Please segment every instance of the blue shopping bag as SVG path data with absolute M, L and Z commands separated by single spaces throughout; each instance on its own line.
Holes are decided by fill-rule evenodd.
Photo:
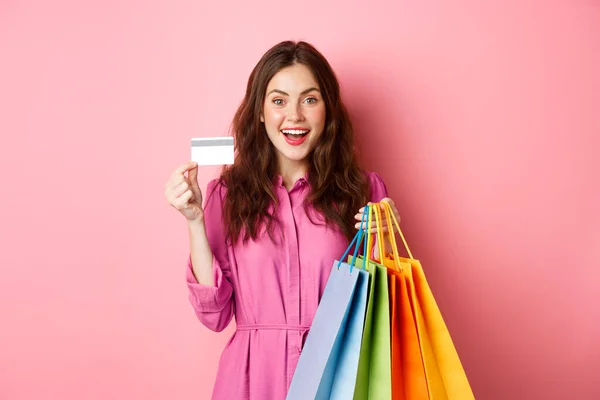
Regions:
M 354 267 L 358 250 L 364 236 L 364 230 L 359 230 L 343 256 L 335 262 L 318 307 L 295 371 L 286 400 L 327 399 L 351 399 L 354 393 L 361 345 L 368 290 L 369 273 L 363 269 Z M 343 262 L 353 245 L 355 245 L 354 255 L 350 263 Z

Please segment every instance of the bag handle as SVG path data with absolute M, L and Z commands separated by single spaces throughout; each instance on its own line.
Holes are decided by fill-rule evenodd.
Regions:
M 372 247 L 371 241 L 372 235 L 369 230 L 370 221 L 372 220 L 372 205 L 367 205 L 363 211 L 363 216 L 366 215 L 367 217 L 367 221 L 365 231 L 367 235 L 367 238 L 364 243 L 363 254 L 363 266 L 366 270 L 370 259 L 370 255 Z
M 377 236 L 377 242 L 379 250 L 379 259 L 382 264 L 385 257 L 384 245 L 383 244 L 385 238 L 382 229 L 382 219 L 381 212 L 380 203 L 376 203 L 374 208 L 376 224 Z
M 386 221 L 388 221 L 388 230 L 387 234 L 391 244 L 392 249 L 392 253 L 395 269 L 397 271 L 402 271 L 403 269 L 400 263 L 396 240 L 394 230 L 394 225 L 390 226 L 390 222 L 392 219 L 390 215 L 392 211 L 388 203 L 384 202 L 383 206 L 386 217 Z
M 359 230 L 360 234 L 360 238 L 357 243 L 354 251 L 352 260 L 351 261 L 351 271 L 352 273 L 352 269 L 355 264 L 358 253 L 358 251 L 362 242 L 364 238 L 364 236 L 367 231 L 369 222 L 368 218 L 369 217 L 364 214 L 363 214 L 360 227 Z M 366 269 L 366 265 L 364 263 L 362 270 Z M 365 220 L 366 217 L 366 222 Z
M 386 212 L 386 216 L 388 223 L 388 231 L 390 226 L 393 221 L 393 223 L 390 235 L 392 239 L 393 247 L 397 253 L 397 248 L 395 238 L 395 234 L 394 236 L 393 231 L 394 225 L 399 233 L 410 259 L 414 259 L 406 241 L 394 212 L 393 212 L 389 203 L 385 202 L 379 203 L 383 205 Z
M 359 249 L 364 237 L 365 229 L 364 231 L 365 217 L 365 213 L 363 215 L 360 227 L 353 239 L 338 262 L 337 269 L 339 269 L 344 259 L 345 260 L 353 245 L 356 244 L 352 260 L 350 264 L 350 274 L 352 272 Z M 368 217 L 366 225 L 368 226 Z M 365 269 L 365 265 L 363 265 L 363 269 Z
M 386 235 L 389 239 L 392 248 L 392 252 L 396 267 L 399 271 L 402 269 L 399 262 L 399 253 L 396 239 L 394 231 L 394 226 L 398 230 L 403 240 L 406 249 L 411 259 L 413 258 L 402 232 L 399 227 L 398 222 L 388 202 L 380 202 L 378 203 L 374 203 L 372 207 L 375 215 L 377 240 L 378 243 L 379 257 L 382 263 L 385 258 L 384 241 Z M 383 233 L 382 219 L 382 213 L 381 209 L 382 207 L 385 214 L 386 221 L 388 221 L 388 229 L 387 234 Z M 369 249 L 373 251 L 374 245 L 371 245 Z M 368 233 L 373 237 L 374 233 Z

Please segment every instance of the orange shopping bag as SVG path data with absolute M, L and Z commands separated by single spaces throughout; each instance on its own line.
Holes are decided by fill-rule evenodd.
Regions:
M 398 231 L 410 258 L 399 257 L 394 234 L 389 235 L 392 246 L 392 254 L 388 254 L 382 262 L 386 266 L 400 272 L 406 284 L 406 296 L 403 301 L 408 301 L 412 313 L 418 339 L 418 345 L 424 370 L 428 397 L 411 397 L 424 395 L 422 391 L 418 392 L 420 386 L 416 385 L 414 393 L 406 391 L 406 400 L 426 398 L 437 400 L 465 400 L 474 399 L 470 385 L 455 348 L 449 332 L 429 286 L 419 261 L 413 258 L 394 214 L 388 203 L 382 202 L 390 231 L 394 226 Z M 414 343 L 401 336 L 402 343 L 409 349 L 416 347 Z M 405 389 L 407 386 L 406 375 L 403 379 Z M 403 354 L 403 362 L 407 357 Z M 396 286 L 396 296 L 398 291 Z
M 378 230 L 379 258 L 384 260 L 383 264 L 388 268 L 388 281 L 390 288 L 390 313 L 392 380 L 392 400 L 424 400 L 429 399 L 429 395 L 415 318 L 415 314 L 412 308 L 409 296 L 409 286 L 403 270 L 410 273 L 410 265 L 400 262 L 396 254 L 396 258 L 388 258 L 384 257 L 380 210 L 379 206 L 375 208 L 375 217 Z M 391 244 L 396 242 L 390 238 Z M 393 235 L 393 230 L 387 233 Z

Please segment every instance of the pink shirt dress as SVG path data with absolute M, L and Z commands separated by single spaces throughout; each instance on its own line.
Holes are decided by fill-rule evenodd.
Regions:
M 223 350 L 212 395 L 212 400 L 284 400 L 290 384 L 301 350 L 335 260 L 342 256 L 349 243 L 339 230 L 322 225 L 313 224 L 308 218 L 303 203 L 310 189 L 308 181 L 304 178 L 299 179 L 288 193 L 280 178 L 275 187 L 279 202 L 277 214 L 283 230 L 283 237 L 276 245 L 266 234 L 255 241 L 238 241 L 233 245 L 226 243 L 222 215 L 222 203 L 227 189 L 216 180 L 210 182 L 206 191 L 205 222 L 209 242 L 213 252 L 214 286 L 199 285 L 193 274 L 189 258 L 186 275 L 190 301 L 199 321 L 211 330 L 222 331 L 235 318 L 237 329 Z M 378 202 L 387 196 L 386 185 L 377 173 L 367 172 L 372 202 Z

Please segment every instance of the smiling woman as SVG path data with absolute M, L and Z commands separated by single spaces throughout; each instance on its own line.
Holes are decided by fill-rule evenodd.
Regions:
M 267 88 L 268 95 L 266 96 L 260 120 L 264 123 L 265 129 L 276 151 L 279 164 L 293 167 L 293 163 L 302 163 L 317 144 L 323 132 L 326 119 L 326 108 L 321 95 L 318 84 L 310 69 L 302 64 L 295 64 L 279 71 L 271 80 Z M 290 172 L 282 171 L 284 176 Z M 288 162 L 281 162 L 287 159 Z
M 236 237 L 243 231 L 244 239 L 256 239 L 260 225 L 265 223 L 267 232 L 272 233 L 274 220 L 268 208 L 277 205 L 273 183 L 281 179 L 284 187 L 289 190 L 302 177 L 311 184 L 311 190 L 305 203 L 317 211 L 318 216 L 341 230 L 349 241 L 354 234 L 354 214 L 369 201 L 366 174 L 359 168 L 354 151 L 354 130 L 341 96 L 339 83 L 332 68 L 324 56 L 308 43 L 282 42 L 266 52 L 256 65 L 249 78 L 245 96 L 234 118 L 232 126 L 237 148 L 236 163 L 224 171 L 221 181 L 228 189 L 224 207 L 224 217 L 229 222 L 227 228 L 229 237 Z M 300 131 L 309 131 L 302 137 L 297 137 Z
M 355 218 L 360 218 L 362 207 L 369 202 L 379 202 L 387 197 L 386 187 L 378 174 L 361 170 L 355 157 L 353 128 L 340 94 L 339 84 L 332 69 L 324 57 L 309 43 L 282 42 L 266 52 L 251 73 L 244 98 L 234 118 L 232 126 L 237 152 L 234 164 L 226 167 L 220 177 L 210 182 L 207 189 L 208 195 L 204 205 L 197 178 L 198 168 L 194 163 L 184 164 L 175 171 L 166 188 L 166 195 L 172 205 L 187 218 L 190 237 L 190 255 L 187 277 L 191 303 L 199 320 L 211 330 L 222 331 L 235 315 L 237 330 L 222 354 L 212 399 L 238 399 L 277 400 L 285 398 L 308 331 L 318 306 L 335 259 L 342 255 L 355 231 Z

